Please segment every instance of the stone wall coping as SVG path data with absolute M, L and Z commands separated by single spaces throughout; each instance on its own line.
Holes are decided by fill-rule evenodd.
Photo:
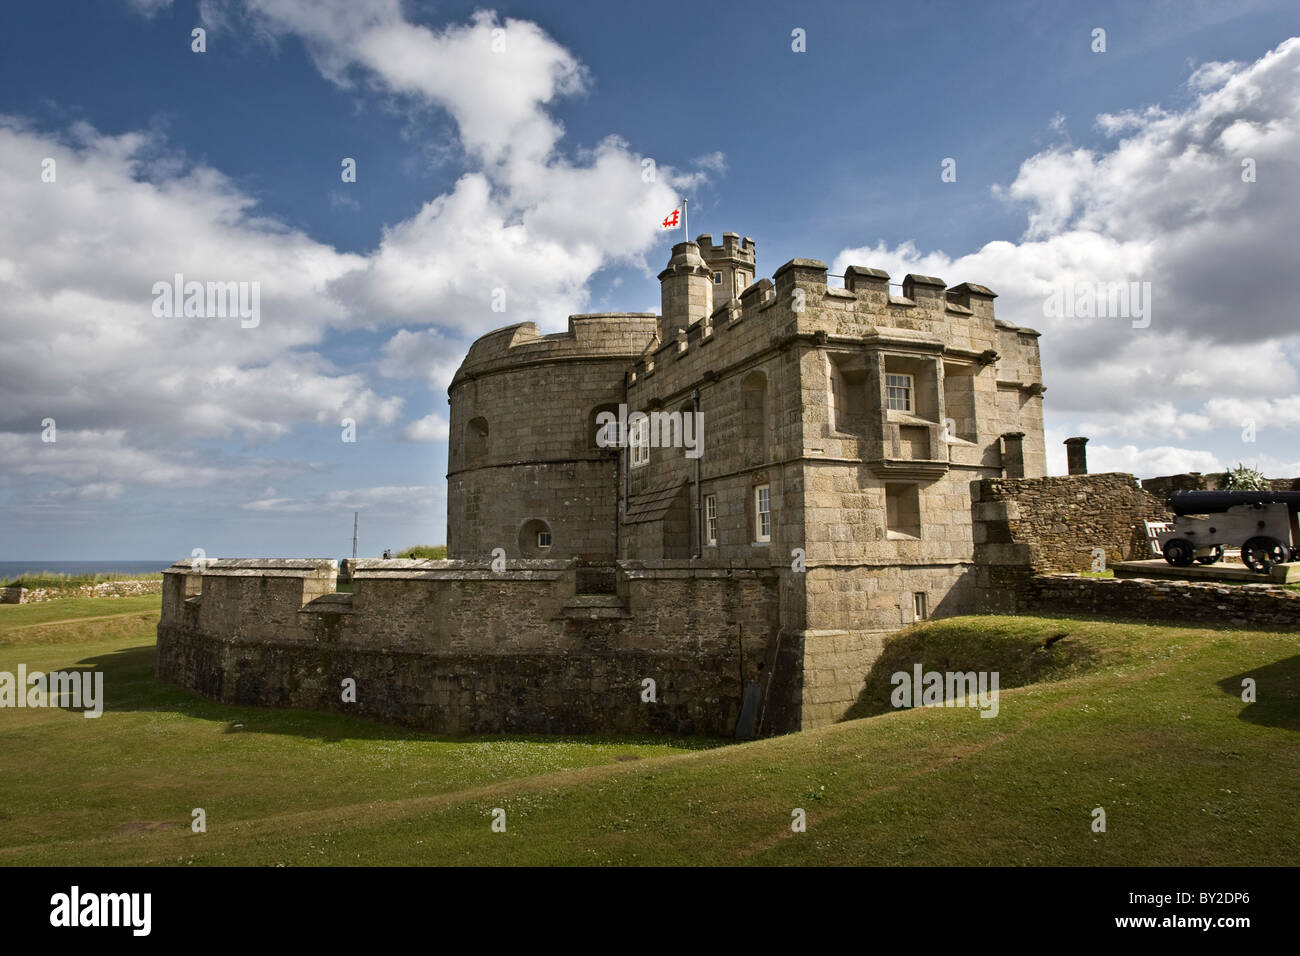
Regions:
M 354 573 L 353 580 L 358 582 L 435 580 L 454 581 L 554 581 L 564 576 L 566 569 L 527 569 L 508 566 L 506 570 L 497 572 L 485 566 L 441 569 L 405 569 L 358 571 Z
M 338 561 L 333 559 L 183 559 L 164 569 L 163 574 L 188 574 L 192 573 L 253 576 L 266 573 L 282 576 L 305 576 L 309 573 L 338 572 Z

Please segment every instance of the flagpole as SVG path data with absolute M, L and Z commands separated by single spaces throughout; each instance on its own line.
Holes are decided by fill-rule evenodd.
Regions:
M 689 242 L 690 240 L 689 233 L 688 204 L 688 200 L 684 198 L 683 201 L 683 217 L 684 241 Z

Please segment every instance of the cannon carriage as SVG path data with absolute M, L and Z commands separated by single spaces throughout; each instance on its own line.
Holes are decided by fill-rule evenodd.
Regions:
M 1194 563 L 1211 564 L 1221 560 L 1226 548 L 1240 548 L 1242 561 L 1252 571 L 1268 574 L 1273 565 L 1300 559 L 1300 491 L 1177 491 L 1166 500 L 1166 505 L 1176 514 L 1171 527 L 1157 535 L 1158 544 L 1167 562 L 1176 566 L 1188 566 Z

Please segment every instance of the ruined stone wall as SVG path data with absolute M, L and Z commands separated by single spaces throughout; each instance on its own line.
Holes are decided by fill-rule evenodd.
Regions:
M 1094 561 L 1093 548 L 1104 548 L 1108 564 L 1145 555 L 1140 548 L 1145 535 L 1143 520 L 1164 521 L 1171 517 L 1160 500 L 1142 490 L 1132 476 L 1122 472 L 1029 479 L 986 479 L 972 484 L 976 563 L 988 565 L 1018 565 L 1038 571 L 1089 571 Z
M 680 562 L 621 565 L 615 595 L 577 594 L 575 563 L 555 561 L 512 561 L 505 572 L 492 572 L 488 563 L 444 561 L 359 562 L 352 594 L 335 594 L 329 568 L 280 566 L 279 562 L 216 562 L 201 575 L 169 570 L 158 634 L 158 676 L 226 702 L 350 712 L 442 733 L 529 732 L 563 733 L 664 732 L 728 736 L 734 733 L 745 686 L 770 681 L 771 729 L 786 730 L 794 673 L 772 675 L 777 627 L 776 578 L 758 570 L 699 570 Z M 356 703 L 343 702 L 341 684 L 348 676 L 356 681 Z M 641 701 L 645 678 L 655 680 L 657 702 Z
M 20 586 L 0 588 L 0 604 L 27 604 L 67 598 L 117 598 L 161 593 L 162 580 L 126 580 L 101 582 L 97 584 L 63 588 L 31 588 Z

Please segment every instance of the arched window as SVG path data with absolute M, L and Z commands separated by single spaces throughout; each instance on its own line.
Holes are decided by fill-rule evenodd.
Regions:
M 586 435 L 586 446 L 587 450 L 615 451 L 622 446 L 622 439 L 619 433 L 618 414 L 619 406 L 613 402 L 599 405 L 592 409 L 588 417 Z M 612 423 L 601 425 L 601 416 L 606 413 L 614 418 Z M 603 421 L 611 422 L 607 416 Z
M 768 460 L 767 381 L 765 374 L 756 371 L 747 376 L 741 384 L 742 414 L 742 443 L 743 457 L 747 466 L 761 464 Z
M 550 554 L 552 547 L 552 538 L 550 526 L 547 522 L 541 519 L 530 519 L 524 523 L 519 532 L 518 539 L 519 552 L 526 558 L 541 558 L 546 557 Z
M 464 438 L 464 467 L 472 467 L 483 463 L 487 459 L 488 453 L 489 429 L 486 419 L 478 416 L 468 422 L 465 427 Z

